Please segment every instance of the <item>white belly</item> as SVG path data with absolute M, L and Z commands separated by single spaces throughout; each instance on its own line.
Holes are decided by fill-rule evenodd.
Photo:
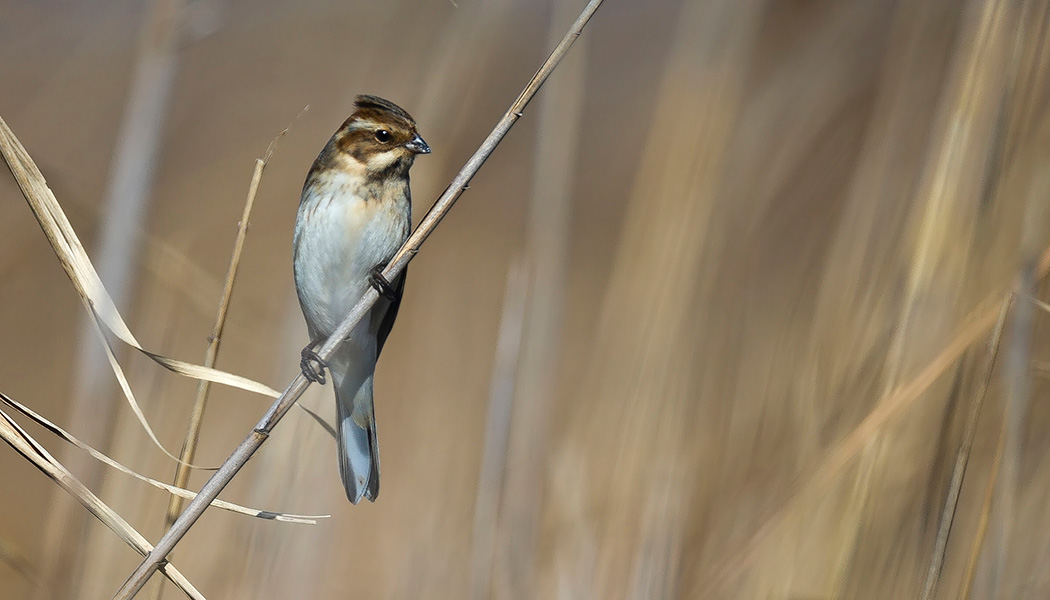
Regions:
M 409 226 L 408 200 L 381 202 L 377 200 L 364 201 L 354 195 L 337 192 L 308 198 L 300 205 L 295 238 L 294 275 L 300 302 L 312 336 L 329 336 L 366 291 L 368 274 L 376 265 L 385 264 L 407 238 Z M 368 331 L 370 319 L 366 315 L 357 331 Z

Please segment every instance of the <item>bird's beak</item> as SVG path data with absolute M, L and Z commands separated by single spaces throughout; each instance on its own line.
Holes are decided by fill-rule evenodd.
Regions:
M 431 150 L 427 143 L 417 134 L 412 140 L 405 144 L 405 147 L 412 152 L 416 154 L 429 154 Z

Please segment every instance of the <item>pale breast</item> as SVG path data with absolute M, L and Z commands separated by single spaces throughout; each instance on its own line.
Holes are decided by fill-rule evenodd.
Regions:
M 410 212 L 407 183 L 401 186 L 387 186 L 376 190 L 374 186 L 354 185 L 362 179 L 336 174 L 315 182 L 304 190 L 296 225 L 294 263 L 296 287 L 306 320 L 315 334 L 329 335 L 365 292 L 369 273 L 377 264 L 385 264 L 407 238 L 410 225 Z

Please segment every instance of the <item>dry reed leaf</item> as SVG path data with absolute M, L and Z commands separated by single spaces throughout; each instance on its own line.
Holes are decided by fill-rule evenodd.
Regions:
M 192 468 L 205 469 L 181 460 L 159 441 L 134 396 L 103 327 L 123 342 L 174 373 L 195 379 L 217 383 L 274 398 L 279 397 L 280 392 L 257 381 L 221 370 L 176 360 L 150 351 L 142 347 L 127 326 L 106 290 L 65 214 L 33 160 L 3 119 L 0 117 L 0 150 L 22 192 L 60 262 L 92 317 L 114 374 L 134 414 L 153 443 L 172 460 Z M 304 410 L 334 438 L 334 430 L 321 417 L 297 404 Z M 269 158 L 281 133 L 271 143 L 267 149 L 264 162 Z
M 114 305 L 70 223 L 35 163 L 4 120 L 0 117 L 0 151 L 64 269 L 76 288 L 82 300 L 113 335 L 173 372 L 193 378 L 205 380 L 276 398 L 280 393 L 266 385 L 242 376 L 173 359 L 148 351 L 139 344 Z
M 35 466 L 76 499 L 92 514 L 140 554 L 144 556 L 153 549 L 148 541 L 117 513 L 96 496 L 3 411 L 0 409 L 0 437 Z M 206 599 L 171 563 L 166 563 L 159 568 L 166 577 L 189 597 L 198 600 Z
M 143 348 L 127 326 L 106 290 L 65 214 L 35 163 L 4 120 L 0 117 L 0 151 L 64 269 L 76 288 L 81 299 L 98 320 L 117 338 L 171 371 L 191 378 L 209 381 L 276 398 L 281 393 L 266 385 L 242 376 L 169 358 Z
M 16 410 L 59 437 L 86 452 L 93 458 L 115 469 L 158 488 L 180 497 L 192 499 L 197 494 L 189 490 L 163 483 L 138 473 L 96 450 L 29 408 L 0 391 L 0 401 Z M 256 509 L 220 500 L 214 500 L 212 506 L 233 512 L 259 518 L 284 522 L 317 525 L 317 519 L 329 518 L 331 515 L 301 515 Z
M 160 449 L 165 455 L 181 464 L 192 468 L 207 469 L 207 468 L 183 462 L 180 458 L 172 453 L 160 442 L 145 416 L 133 393 L 121 366 L 116 357 L 110 341 L 102 330 L 102 326 L 97 312 L 92 311 L 91 315 L 95 325 L 94 332 L 98 335 L 100 342 L 104 349 L 106 357 L 122 391 L 138 421 L 156 447 Z
M 206 380 L 273 397 L 279 397 L 279 392 L 259 382 L 223 371 L 172 359 L 147 350 L 139 344 L 119 313 L 100 279 L 70 223 L 35 163 L 4 120 L 0 117 L 0 151 L 64 269 L 76 289 L 81 300 L 91 315 L 104 345 L 109 363 L 128 402 L 140 423 L 154 444 L 169 457 L 181 464 L 186 464 L 163 446 L 148 423 L 129 385 L 102 327 L 122 341 L 173 372 L 193 378 Z
M 263 172 L 278 142 L 290 129 L 286 128 L 272 139 L 263 157 L 256 159 L 252 177 L 235 238 L 232 254 L 225 279 L 216 316 L 206 349 L 204 367 L 215 367 L 224 330 L 252 212 Z M 172 484 L 176 488 L 184 488 L 188 485 L 190 474 L 190 465 L 194 460 L 200 437 L 200 433 L 211 387 L 210 382 L 201 380 L 198 384 L 190 417 Z M 185 496 L 174 494 L 170 497 L 164 520 L 165 530 L 173 524 L 182 510 Z M 163 585 L 159 581 L 151 593 L 152 600 L 159 600 L 163 593 Z

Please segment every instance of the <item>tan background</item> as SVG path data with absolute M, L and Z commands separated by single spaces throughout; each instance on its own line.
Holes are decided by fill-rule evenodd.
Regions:
M 988 356 L 981 342 L 942 372 L 931 387 L 834 468 L 841 442 L 883 398 L 919 373 L 987 298 L 993 308 L 1022 265 L 1046 246 L 1048 5 L 1043 1 L 945 0 L 704 0 L 637 2 L 607 1 L 565 63 L 412 264 L 405 303 L 378 370 L 376 387 L 383 470 L 378 504 L 350 506 L 339 488 L 332 440 L 295 410 L 223 497 L 267 509 L 333 514 L 318 527 L 278 524 L 210 510 L 179 546 L 172 561 L 210 598 L 918 598 L 956 449 Z M 580 1 L 198 2 L 180 11 L 175 73 L 145 224 L 137 232 L 132 295 L 121 308 L 140 341 L 158 353 L 201 361 L 254 160 L 290 122 L 262 181 L 218 366 L 281 387 L 293 376 L 305 334 L 291 284 L 290 245 L 298 192 L 310 162 L 361 92 L 387 96 L 413 113 L 433 151 L 412 169 L 416 215 L 421 215 L 496 121 L 582 5 Z M 132 2 L 2 2 L 0 6 L 0 112 L 39 164 L 90 253 L 102 228 L 107 179 L 149 5 Z M 174 465 L 150 444 L 114 387 L 85 405 L 103 424 L 97 431 L 69 421 L 75 401 L 73 372 L 83 310 L 11 178 L 0 176 L 0 388 L 140 472 L 168 480 Z M 139 558 L 14 452 L 0 448 L 0 598 L 107 598 L 118 588 Z M 1039 366 L 1047 317 L 1038 313 L 1031 356 L 1008 334 L 1021 377 L 1031 376 L 1031 411 L 1004 454 L 1015 504 L 994 510 L 972 597 L 1043 598 L 1050 594 L 1046 412 Z M 999 361 L 982 416 L 937 598 L 957 598 L 978 526 L 1007 398 L 1024 398 Z M 121 357 L 149 418 L 168 449 L 180 446 L 196 386 L 128 353 Z M 267 401 L 216 387 L 205 420 L 198 463 L 217 464 L 252 427 Z M 109 472 L 91 487 L 153 542 L 161 535 L 165 495 Z M 488 407 L 515 385 L 507 454 L 484 442 Z M 331 389 L 314 387 L 303 402 L 331 418 Z M 477 486 L 486 454 L 503 477 Z M 523 336 L 514 344 L 515 314 L 524 312 Z M 820 467 L 827 485 L 804 487 Z M 501 323 L 509 354 L 497 357 Z M 32 427 L 49 449 L 61 443 Z

